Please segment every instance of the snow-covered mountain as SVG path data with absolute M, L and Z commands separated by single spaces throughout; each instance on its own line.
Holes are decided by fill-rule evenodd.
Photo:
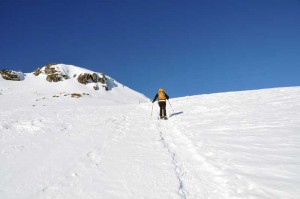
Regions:
M 5 96 L 9 96 L 10 100 L 6 107 L 10 109 L 14 105 L 22 105 L 39 107 L 42 106 L 50 106 L 53 104 L 64 104 L 65 106 L 77 104 L 78 105 L 88 103 L 94 100 L 96 104 L 101 104 L 102 100 L 106 104 L 118 104 L 142 102 L 148 100 L 145 96 L 121 84 L 107 75 L 91 71 L 77 66 L 61 64 L 49 64 L 38 69 L 31 73 L 24 73 L 13 71 L 9 73 L 20 77 L 20 81 L 13 81 L 5 80 L 0 74 L 0 95 Z
M 224 93 L 184 97 L 170 100 L 173 109 L 168 105 L 169 120 L 157 120 L 158 107 L 155 103 L 153 115 L 151 118 L 152 104 L 142 95 L 109 78 L 115 85 L 109 92 L 104 89 L 94 90 L 91 82 L 85 85 L 72 78 L 74 74 L 83 73 L 73 66 L 64 71 L 69 79 L 51 83 L 45 80 L 46 75 L 25 74 L 24 81 L 8 81 L 0 78 L 0 198 L 7 199 L 29 198 L 34 199 L 90 199 L 94 198 L 113 199 L 138 199 L 142 198 L 157 199 L 175 199 L 179 198 L 196 199 L 297 199 L 300 193 L 300 87 L 280 88 L 251 91 Z M 79 98 L 70 97 L 71 93 L 79 93 L 83 96 Z

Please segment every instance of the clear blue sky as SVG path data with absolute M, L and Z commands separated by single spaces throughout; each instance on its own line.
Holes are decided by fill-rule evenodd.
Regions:
M 156 0 L 152 1 L 144 0 L 107 0 L 103 1 L 81 0 L 0 0 L 0 68 L 5 68 L 32 72 L 36 67 L 51 63 L 60 63 L 71 64 L 106 73 L 120 82 L 152 98 L 159 87 L 163 87 L 171 97 L 176 97 L 208 93 L 266 88 L 288 86 L 300 86 L 300 0 L 200 0 L 196 1 Z

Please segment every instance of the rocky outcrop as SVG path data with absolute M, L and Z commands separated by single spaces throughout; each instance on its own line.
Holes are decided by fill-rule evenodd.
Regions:
M 98 83 L 101 83 L 103 88 L 107 91 L 109 90 L 106 81 L 107 79 L 103 73 L 82 73 L 81 75 L 80 73 L 77 79 L 78 82 L 85 85 L 89 83 L 95 83 L 93 87 L 95 90 L 99 90 L 99 86 Z
M 58 74 L 51 74 L 47 75 L 47 76 L 46 80 L 50 82 L 57 82 L 62 81 L 62 76 Z
M 102 76 L 99 80 L 100 83 L 105 84 L 106 84 L 106 81 L 107 79 L 103 73 L 101 73 L 101 77 Z
M 49 63 L 44 66 L 49 67 L 56 65 L 58 64 L 56 63 Z
M 70 65 L 50 63 L 45 65 L 41 67 L 37 67 L 31 74 L 35 75 L 40 77 L 35 80 L 43 79 L 49 82 L 58 82 L 66 80 L 72 78 L 71 82 L 78 82 L 85 85 L 91 89 L 98 90 L 104 90 L 108 91 L 117 86 L 114 82 L 114 80 L 107 76 L 107 78 L 103 73 L 97 72 L 92 72 L 88 70 L 78 67 Z M 6 80 L 19 81 L 24 80 L 26 75 L 23 73 L 10 70 L 0 70 L 1 77 Z
M 70 78 L 70 77 L 75 80 L 82 84 L 87 85 L 91 88 L 94 88 L 94 90 L 99 90 L 103 88 L 107 91 L 111 89 L 111 88 L 115 86 L 103 73 L 93 72 L 89 72 L 86 70 L 82 70 L 81 74 L 78 69 L 79 68 L 73 67 L 75 68 L 68 68 L 68 66 L 62 64 L 58 64 L 50 63 L 52 64 L 47 64 L 43 67 L 39 67 L 32 73 L 37 76 L 41 75 L 46 77 L 45 78 L 45 79 L 50 82 L 57 82 L 66 80 Z M 86 71 L 88 72 L 83 72 Z M 93 84 L 95 85 L 90 85 Z
M 92 79 L 92 75 L 88 73 L 82 73 L 84 74 L 80 74 L 77 79 L 79 83 L 86 84 Z
M 78 81 L 79 82 L 83 84 L 86 84 L 90 82 L 94 82 L 95 83 L 100 82 L 100 79 L 102 79 L 97 73 L 93 73 L 91 74 L 87 73 L 83 73 L 82 75 L 81 73 L 77 79 Z
M 36 76 L 37 76 L 42 73 L 41 69 L 43 69 L 39 67 L 32 73 Z
M 72 92 L 71 97 L 76 98 L 82 97 L 82 95 L 78 93 L 73 93 Z
M 52 74 L 59 72 L 57 71 L 56 70 L 56 69 L 50 66 L 46 66 L 44 70 L 45 70 L 45 74 L 49 75 Z
M 109 90 L 107 82 L 107 79 L 103 73 L 101 73 L 101 77 L 102 76 L 99 80 L 100 83 L 102 83 L 102 87 L 107 91 Z
M 43 67 L 39 67 L 32 73 L 37 76 L 43 74 L 47 75 L 46 80 L 50 82 L 57 82 L 62 81 L 70 78 L 69 77 L 69 76 L 62 71 L 60 71 L 57 69 L 55 67 L 56 64 L 52 63 L 51 64 L 47 64 Z
M 87 84 L 92 82 L 96 83 L 100 82 L 105 89 L 108 90 L 108 87 L 106 81 L 107 79 L 103 73 L 98 74 L 96 73 L 91 73 L 93 74 L 87 73 L 82 73 L 84 74 L 80 74 L 77 79 L 78 81 L 79 82 L 83 84 Z M 94 89 L 97 90 L 100 88 L 98 86 L 94 86 Z
M 19 81 L 24 80 L 24 75 L 25 77 L 24 73 L 20 72 L 17 72 L 12 70 L 8 70 L 2 69 L 4 70 L 0 70 L 0 73 L 3 79 L 8 80 L 15 81 Z
M 93 82 L 98 82 L 98 78 L 99 78 L 97 74 L 95 73 L 94 72 L 91 76 Z

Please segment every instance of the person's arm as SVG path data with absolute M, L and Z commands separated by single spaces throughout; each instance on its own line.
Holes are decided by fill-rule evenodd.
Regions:
M 152 101 L 152 103 L 154 103 L 158 97 L 158 95 L 157 93 Z
M 169 96 L 165 93 L 167 101 L 168 99 L 169 101 Z

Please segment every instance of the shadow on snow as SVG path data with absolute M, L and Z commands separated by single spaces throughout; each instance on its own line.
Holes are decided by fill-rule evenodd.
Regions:
M 179 112 L 173 113 L 168 116 L 171 117 L 184 113 L 182 112 L 184 111 L 181 111 Z

